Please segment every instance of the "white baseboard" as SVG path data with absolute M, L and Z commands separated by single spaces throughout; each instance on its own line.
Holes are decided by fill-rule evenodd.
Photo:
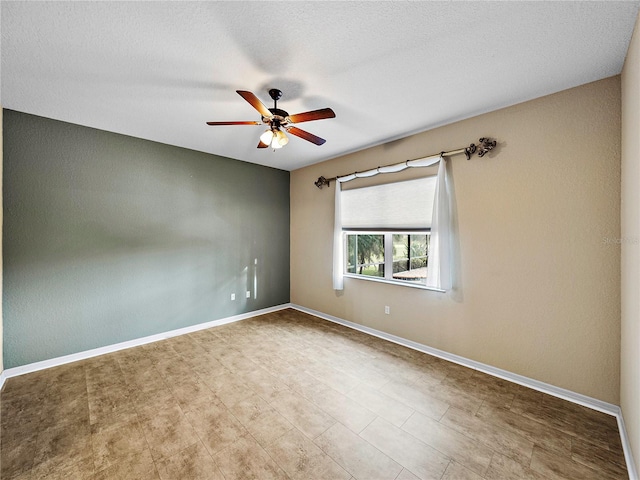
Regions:
M 0 391 L 6 379 L 17 376 L 78 361 L 102 355 L 159 341 L 209 328 L 239 321 L 292 307 L 290 303 L 267 308 L 220 319 L 174 330 L 102 347 L 29 364 L 4 370 L 0 375 Z
M 485 364 L 390 334 L 311 309 L 291 303 L 291 308 L 362 332 L 445 360 L 518 384 L 616 417 L 619 429 L 629 476 L 631 480 L 638 480 L 638 476 L 633 459 L 632 453 L 621 410 L 619 406 L 562 388 Z
M 636 469 L 631 447 L 621 409 L 619 412 L 616 416 L 619 430 L 621 436 L 621 440 L 625 457 L 628 473 L 630 480 L 639 480 L 638 472 Z

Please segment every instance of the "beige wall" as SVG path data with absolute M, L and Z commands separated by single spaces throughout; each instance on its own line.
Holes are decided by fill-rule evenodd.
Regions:
M 291 172 L 291 302 L 493 366 L 616 404 L 619 400 L 620 298 L 620 247 L 615 241 L 620 235 L 620 78 L 616 76 Z M 458 214 L 461 266 L 460 288 L 453 295 L 347 278 L 343 294 L 332 291 L 331 262 L 334 184 L 319 191 L 312 183 L 319 176 L 335 176 L 468 145 L 482 136 L 496 137 L 500 147 L 490 155 L 468 161 L 461 155 L 452 160 Z M 391 307 L 391 315 L 384 315 L 384 305 Z M 411 175 L 428 173 L 417 169 Z M 387 175 L 385 180 L 401 178 Z
M 639 15 L 622 74 L 622 148 L 621 227 L 622 252 L 621 269 L 621 406 L 636 466 L 636 470 L 640 471 L 640 132 L 640 17 Z

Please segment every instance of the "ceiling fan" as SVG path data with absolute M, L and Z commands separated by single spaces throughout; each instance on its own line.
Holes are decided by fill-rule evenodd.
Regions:
M 209 125 L 266 125 L 270 127 L 261 135 L 257 148 L 266 148 L 270 146 L 275 149 L 281 148 L 290 141 L 283 130 L 319 146 L 324 144 L 326 140 L 294 126 L 292 124 L 335 117 L 333 110 L 329 108 L 320 109 L 291 115 L 287 112 L 277 108 L 277 101 L 282 97 L 282 92 L 275 88 L 268 91 L 274 102 L 274 108 L 267 108 L 252 92 L 241 90 L 235 91 L 241 96 L 261 114 L 261 121 L 205 122 Z

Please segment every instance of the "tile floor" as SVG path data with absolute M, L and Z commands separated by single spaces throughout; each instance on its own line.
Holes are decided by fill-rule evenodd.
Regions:
M 378 479 L 589 479 L 628 478 L 617 427 L 613 417 L 291 310 L 283 311 L 7 380 L 1 395 L 1 479 L 55 479 L 315 479 L 373 480 Z

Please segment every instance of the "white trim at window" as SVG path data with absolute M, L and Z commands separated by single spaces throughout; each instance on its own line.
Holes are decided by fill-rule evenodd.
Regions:
M 438 291 L 443 292 L 444 290 L 426 286 L 428 262 L 428 249 L 430 232 L 426 230 L 368 230 L 345 230 L 342 235 L 344 256 L 343 273 L 345 277 L 354 278 Z M 359 248 L 367 248 L 367 253 L 361 256 Z M 404 249 L 398 252 L 399 247 Z

